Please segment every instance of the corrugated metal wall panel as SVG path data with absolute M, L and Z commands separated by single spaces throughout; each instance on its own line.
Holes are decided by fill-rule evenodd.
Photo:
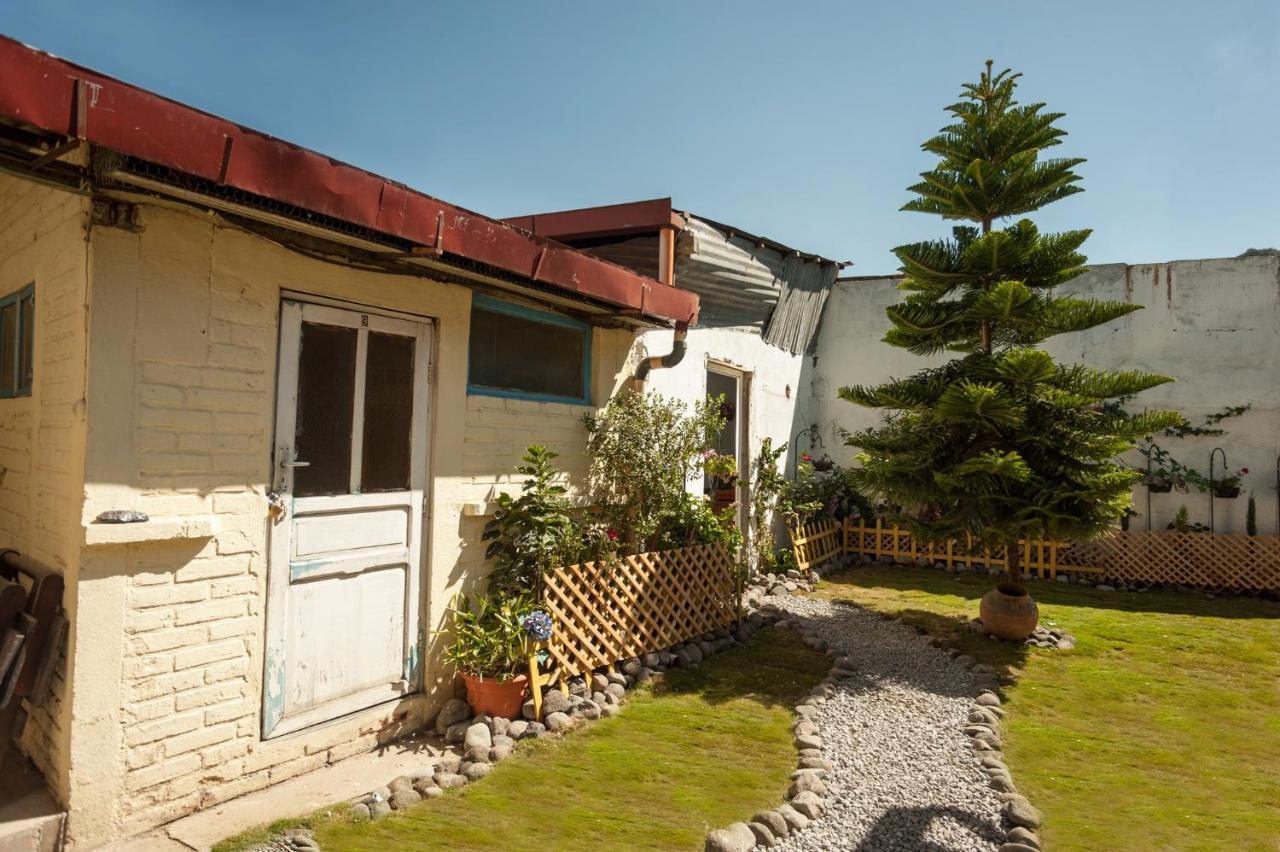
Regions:
M 764 336 L 765 341 L 795 354 L 808 351 L 814 343 L 827 297 L 840 270 L 836 264 L 793 256 L 788 258 L 782 277 L 784 282 L 781 295 Z

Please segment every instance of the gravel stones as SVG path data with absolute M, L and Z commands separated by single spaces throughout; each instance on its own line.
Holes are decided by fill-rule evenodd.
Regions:
M 814 648 L 832 649 L 834 673 L 797 711 L 797 718 L 813 724 L 818 734 L 797 734 L 801 768 L 813 770 L 793 779 L 790 802 L 776 810 L 790 829 L 772 848 L 785 851 L 863 848 L 891 852 L 935 848 L 956 852 L 995 852 L 1005 836 L 1001 803 L 964 730 L 971 712 L 982 707 L 980 736 L 998 742 L 998 714 L 985 712 L 992 704 L 977 705 L 975 676 L 953 660 L 946 650 L 934 647 L 912 627 L 881 618 L 857 607 L 800 597 L 768 599 Z
M 713 831 L 707 836 L 703 852 L 748 852 L 756 846 L 756 835 L 746 823 L 736 822 L 726 827 Z

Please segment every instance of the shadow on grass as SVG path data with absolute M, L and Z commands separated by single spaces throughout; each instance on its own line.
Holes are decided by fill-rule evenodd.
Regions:
M 1280 603 L 1249 596 L 1233 595 L 1216 595 L 1212 597 L 1202 592 L 1167 590 L 1136 592 L 1103 591 L 1090 587 L 1029 578 L 1027 585 L 1032 597 L 1043 603 L 1131 612 L 1149 612 L 1240 619 L 1261 618 L 1280 619 Z M 934 568 L 878 564 L 848 570 L 824 578 L 826 588 L 833 591 L 832 596 L 838 598 L 839 585 L 865 586 L 867 580 L 873 580 L 873 585 L 904 591 L 915 589 L 932 593 L 946 593 L 977 602 L 996 582 L 998 578 L 976 573 L 950 574 Z
M 358 822 L 340 804 L 306 817 L 247 833 L 218 844 L 218 852 L 243 852 L 288 825 L 309 825 L 326 852 L 380 852 L 391 849 L 538 852 L 565 850 L 700 849 L 708 829 L 741 820 L 782 800 L 795 763 L 791 707 L 828 672 L 829 659 L 803 646 L 793 632 L 766 628 L 742 646 L 724 652 L 690 670 L 671 670 L 663 678 L 633 692 L 622 715 L 592 723 L 563 737 L 548 737 L 525 744 L 482 781 L 393 813 L 375 822 Z
M 652 688 L 655 696 L 693 694 L 713 705 L 745 698 L 765 707 L 781 707 L 790 710 L 809 689 L 826 675 L 830 664 L 827 658 L 802 645 L 790 632 L 774 628 L 765 628 L 754 641 L 734 647 L 691 669 L 671 669 Z

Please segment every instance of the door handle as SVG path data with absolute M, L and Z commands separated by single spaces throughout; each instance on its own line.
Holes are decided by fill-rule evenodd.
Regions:
M 280 467 L 285 468 L 294 468 L 309 467 L 311 462 L 294 460 L 282 460 L 280 463 Z

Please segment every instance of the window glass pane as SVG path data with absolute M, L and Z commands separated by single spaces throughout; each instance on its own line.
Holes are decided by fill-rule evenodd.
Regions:
M 469 369 L 469 384 L 488 388 L 567 397 L 578 399 L 585 397 L 583 372 L 587 334 L 579 329 L 485 309 L 477 305 L 472 311 Z
M 0 392 L 13 393 L 16 389 L 15 384 L 16 346 L 18 306 L 14 302 L 0 308 Z
M 27 392 L 31 389 L 33 378 L 34 304 L 34 296 L 29 296 L 22 300 L 20 308 L 20 328 L 21 340 L 19 350 L 19 389 Z
M 309 462 L 309 466 L 294 468 L 294 493 L 298 497 L 349 493 L 357 335 L 357 329 L 303 322 L 301 332 L 301 347 L 298 370 L 298 394 L 295 439 L 296 460 Z
M 362 451 L 361 488 L 364 492 L 404 490 L 409 487 L 414 374 L 415 339 L 408 337 L 371 331 L 368 335 Z

